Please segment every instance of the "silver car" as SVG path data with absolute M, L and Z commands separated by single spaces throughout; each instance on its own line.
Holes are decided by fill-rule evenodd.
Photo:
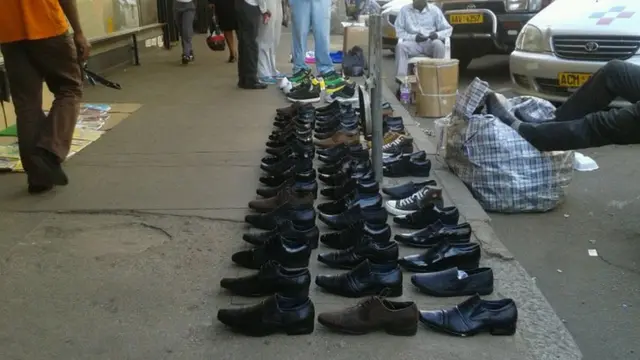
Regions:
M 555 102 L 563 102 L 595 72 L 611 59 L 619 59 L 640 65 L 640 0 L 630 0 L 606 1 L 600 0 L 558 0 L 532 18 L 522 30 L 516 40 L 516 49 L 510 56 L 510 73 L 517 92 L 542 98 Z M 617 101 L 612 105 L 617 106 L 625 105 L 623 101 Z

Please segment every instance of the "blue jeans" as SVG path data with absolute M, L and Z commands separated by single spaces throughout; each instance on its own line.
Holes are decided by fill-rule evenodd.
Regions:
M 310 27 L 312 29 L 315 46 L 315 54 L 317 70 L 321 75 L 334 70 L 333 64 L 329 54 L 330 36 L 331 0 L 289 0 L 292 20 L 292 39 L 293 73 L 308 68 L 304 61 L 307 48 L 307 39 Z

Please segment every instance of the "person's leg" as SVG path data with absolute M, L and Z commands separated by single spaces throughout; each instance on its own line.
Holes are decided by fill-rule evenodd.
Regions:
M 396 46 L 395 58 L 396 70 L 396 76 L 407 76 L 408 64 L 409 58 L 422 54 L 423 49 L 421 45 L 413 41 L 405 41 L 399 42 Z
M 290 4 L 292 21 L 292 43 L 293 73 L 295 74 L 301 70 L 308 69 L 308 67 L 305 63 L 305 57 L 307 41 L 311 19 L 311 4 L 312 0 L 290 0 Z
M 29 183 L 43 185 L 42 180 L 35 178 L 31 159 L 35 152 L 39 132 L 45 120 L 45 115 L 42 108 L 42 98 L 43 76 L 31 61 L 28 52 L 25 41 L 16 43 L 2 44 L 1 48 L 10 88 L 12 102 L 15 110 L 19 149 L 22 164 L 29 179 Z
M 76 49 L 69 34 L 31 42 L 29 54 L 32 62 L 36 63 L 49 89 L 54 95 L 54 101 L 42 128 L 37 146 L 55 155 L 60 163 L 65 160 L 69 152 L 74 131 L 80 108 L 80 104 L 83 94 L 81 72 L 77 57 Z M 50 56 L 43 56 L 43 54 L 50 54 Z
M 311 0 L 311 24 L 315 46 L 315 56 L 317 71 L 321 74 L 326 74 L 335 70 L 330 55 L 330 32 L 331 10 L 331 0 Z
M 273 75 L 271 71 L 269 62 L 270 50 L 272 46 L 272 40 L 273 36 L 272 32 L 272 20 L 266 24 L 262 23 L 259 25 L 257 41 L 258 43 L 258 58 L 257 75 L 260 80 L 264 82 Z
M 246 53 L 246 39 L 245 41 L 246 33 L 246 16 L 244 13 L 244 0 L 235 0 L 235 6 L 236 14 L 238 25 L 238 29 L 236 32 L 238 40 L 238 78 L 239 80 L 238 85 L 241 86 L 246 84 L 246 77 L 244 76 L 246 69 L 245 63 L 247 58 Z
M 224 31 L 223 33 L 225 37 L 225 40 L 227 44 L 229 52 L 229 62 L 233 62 L 236 61 L 236 44 L 235 40 L 234 31 L 230 30 L 228 31 Z
M 186 55 L 193 61 L 193 50 L 192 41 L 194 33 L 194 22 L 196 10 L 196 6 L 193 1 L 185 4 L 186 8 L 182 13 L 182 26 L 183 50 Z
M 262 21 L 262 17 L 258 6 L 251 6 L 245 3 L 246 7 L 245 12 L 248 17 L 247 22 L 248 24 L 246 36 L 247 66 L 246 74 L 248 81 L 258 82 L 257 75 L 258 54 L 259 50 L 257 40 L 259 27 Z
M 619 60 L 612 60 L 605 65 L 599 70 L 562 105 L 556 111 L 556 120 L 561 121 L 570 120 L 582 117 L 590 113 L 603 110 L 616 98 L 620 97 L 632 103 L 640 101 L 640 66 L 635 65 Z
M 174 15 L 181 42 L 182 52 L 183 57 L 186 55 L 185 50 L 185 41 L 183 27 L 183 21 L 184 3 L 178 1 L 174 1 Z
M 420 44 L 422 46 L 423 52 L 426 56 L 435 59 L 444 59 L 446 53 L 445 49 L 445 45 L 443 41 L 438 39 L 434 40 L 428 40 Z

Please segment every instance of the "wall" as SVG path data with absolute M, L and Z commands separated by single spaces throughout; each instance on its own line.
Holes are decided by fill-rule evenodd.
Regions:
M 140 9 L 140 26 L 150 25 L 158 23 L 158 0 L 138 0 L 138 5 Z
M 86 36 L 90 39 L 104 37 L 111 33 L 126 29 L 135 28 L 140 26 L 139 6 L 137 0 L 78 0 L 77 2 L 81 23 Z

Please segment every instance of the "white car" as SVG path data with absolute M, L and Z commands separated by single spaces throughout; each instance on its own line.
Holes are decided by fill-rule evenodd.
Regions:
M 516 42 L 516 49 L 510 56 L 510 73 L 517 92 L 542 98 L 555 102 L 563 102 L 595 72 L 607 62 L 613 59 L 619 59 L 640 65 L 640 0 L 557 0 L 530 20 L 520 33 Z M 614 106 L 626 105 L 621 101 L 614 101 Z

